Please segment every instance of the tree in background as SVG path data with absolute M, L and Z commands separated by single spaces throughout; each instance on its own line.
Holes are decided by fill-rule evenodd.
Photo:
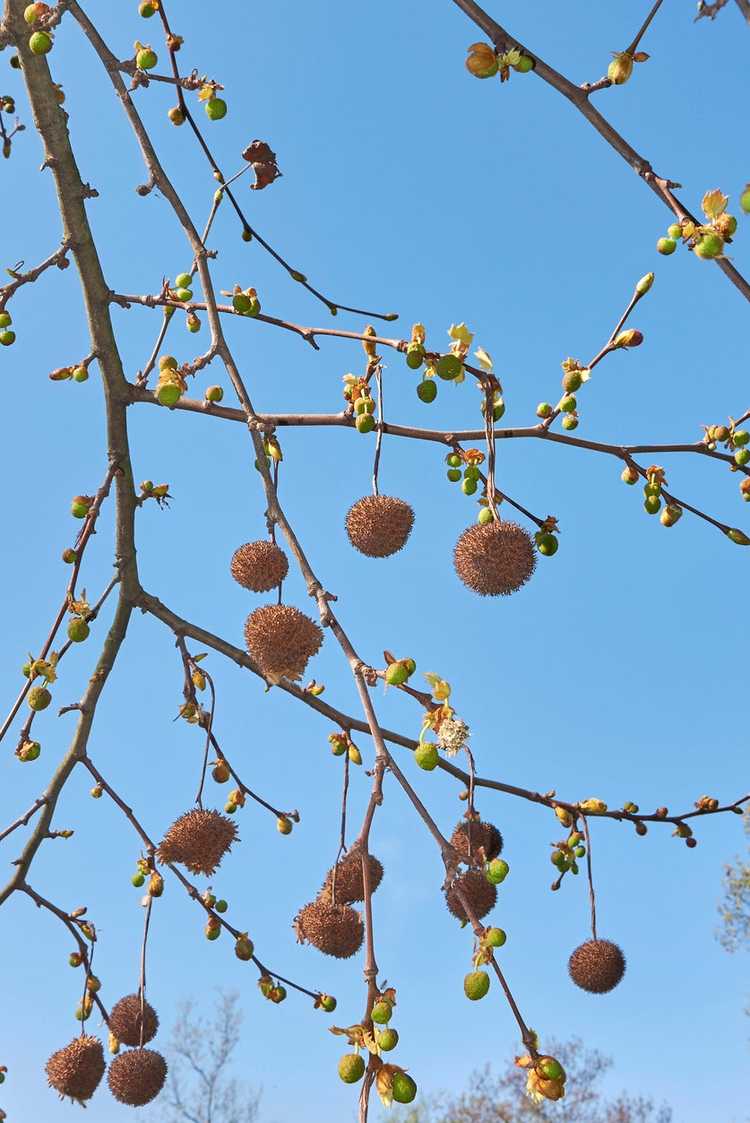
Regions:
M 495 1074 L 489 1066 L 471 1076 L 468 1089 L 457 1096 L 442 1094 L 421 1102 L 399 1117 L 398 1123 L 671 1123 L 673 1112 L 666 1106 L 657 1106 L 649 1099 L 624 1093 L 614 1099 L 608 1099 L 597 1085 L 601 1078 L 612 1066 L 612 1060 L 596 1050 L 585 1049 L 581 1039 L 575 1038 L 565 1042 L 550 1041 L 550 1049 L 565 1067 L 567 1078 L 565 1099 L 555 1103 L 534 1100 L 525 1095 L 518 1083 L 518 1069 L 512 1060 L 501 1073 Z
M 719 909 L 722 921 L 722 926 L 719 935 L 722 944 L 728 951 L 733 952 L 750 946 L 750 861 L 737 859 L 735 863 L 726 865 L 724 876 L 724 896 Z M 750 815 L 746 812 L 744 819 L 745 832 L 750 838 Z
M 213 1018 L 210 1022 L 202 1013 L 194 1014 L 194 1002 L 183 1002 L 172 1030 L 168 1052 L 169 1070 L 164 1095 L 166 1102 L 163 1117 L 165 1123 L 253 1123 L 257 1120 L 261 1095 L 230 1075 L 235 1052 L 239 1044 L 242 1018 L 236 993 L 222 993 L 216 1004 Z
M 279 1005 L 292 989 L 325 1015 L 337 1006 L 334 997 L 280 974 L 242 921 L 227 920 L 226 903 L 194 879 L 211 876 L 238 838 L 236 816 L 260 806 L 283 835 L 290 835 L 300 814 L 254 791 L 239 775 L 233 745 L 219 742 L 223 658 L 329 720 L 329 744 L 342 769 L 341 845 L 333 869 L 321 870 L 322 888 L 293 921 L 298 937 L 325 954 L 346 960 L 365 948 L 363 1007 L 332 1030 L 349 1044 L 337 1067 L 343 1082 L 359 1085 L 359 1119 L 365 1123 L 373 1089 L 384 1103 L 412 1103 L 418 1091 L 406 1054 L 393 1064 L 395 989 L 380 984 L 372 903 L 384 870 L 370 850 L 370 830 L 386 794 L 399 787 L 411 804 L 415 823 L 431 835 L 443 866 L 434 888 L 467 931 L 465 993 L 470 1002 L 484 999 L 491 987 L 508 1003 L 526 1053 L 519 1059 L 531 1103 L 559 1102 L 566 1093 L 566 1066 L 530 1028 L 497 956 L 507 933 L 484 923 L 509 872 L 500 831 L 479 816 L 478 792 L 498 791 L 533 804 L 551 822 L 555 892 L 585 869 L 590 898 L 591 934 L 569 957 L 572 982 L 594 995 L 610 992 L 624 976 L 625 958 L 617 943 L 599 938 L 589 825 L 591 818 L 639 837 L 664 828 L 692 849 L 697 819 L 740 813 L 750 797 L 699 795 L 683 810 L 607 805 L 601 798 L 528 789 L 479 773 L 457 687 L 431 671 L 417 689 L 409 636 L 397 636 L 383 656 L 351 638 L 338 616 L 338 597 L 309 561 L 316 549 L 301 541 L 279 497 L 285 427 L 340 426 L 352 441 L 372 440 L 372 488 L 345 515 L 351 547 L 369 558 L 386 559 L 407 545 L 415 515 L 408 502 L 379 492 L 382 435 L 442 450 L 447 476 L 473 504 L 453 555 L 457 578 L 485 598 L 512 595 L 558 552 L 558 522 L 501 489 L 496 460 L 497 440 L 524 441 L 530 457 L 541 441 L 564 455 L 581 448 L 615 463 L 625 484 L 643 489 L 638 508 L 670 529 L 687 513 L 733 546 L 750 546 L 746 531 L 678 496 L 654 457 L 689 456 L 732 482 L 730 502 L 750 499 L 750 414 L 727 402 L 729 417 L 706 424 L 696 408 L 695 431 L 673 442 L 610 443 L 580 434 L 581 403 L 602 384 L 591 376 L 630 353 L 631 375 L 644 337 L 630 318 L 652 289 L 654 273 L 642 276 L 590 359 L 564 358 L 549 395 L 523 424 L 499 427 L 507 406 L 493 359 L 464 322 L 431 336 L 422 322 L 391 336 L 395 313 L 371 312 L 323 293 L 248 221 L 236 191 L 240 176 L 256 191 L 272 189 L 281 171 L 268 140 L 248 142 L 237 174 L 227 174 L 220 125 L 231 105 L 232 75 L 209 76 L 214 60 L 201 58 L 201 16 L 180 11 L 181 27 L 171 25 L 172 0 L 144 0 L 132 6 L 133 32 L 156 43 L 106 43 L 79 0 L 47 3 L 4 0 L 0 47 L 8 50 L 13 90 L 0 98 L 2 154 L 13 156 L 24 122 L 10 125 L 22 87 L 60 213 L 62 242 L 32 268 L 14 267 L 0 293 L 0 345 L 4 351 L 40 328 L 16 314 L 15 295 L 29 284 L 55 284 L 71 262 L 76 266 L 89 334 L 86 354 L 62 353 L 48 390 L 101 378 L 108 453 L 99 481 L 72 498 L 70 512 L 80 528 L 62 554 L 61 598 L 43 643 L 30 636 L 31 653 L 0 736 L 15 728 L 18 765 L 38 761 L 56 682 L 64 675 L 66 652 L 102 629 L 85 692 L 62 710 L 78 715 L 70 744 L 47 774 L 41 794 L 0 833 L 25 839 L 0 898 L 25 900 L 60 924 L 73 942 L 79 1034 L 47 1059 L 46 1078 L 59 1095 L 87 1103 L 104 1077 L 117 1102 L 138 1107 L 154 1101 L 167 1082 L 167 1060 L 151 1045 L 159 1019 L 145 992 L 151 920 L 169 908 L 165 878 L 190 897 L 209 941 L 222 936 L 240 962 L 253 965 L 262 998 Z M 246 618 L 244 650 L 211 631 L 210 600 L 205 623 L 179 614 L 160 599 L 171 587 L 144 588 L 136 547 L 141 509 L 168 505 L 169 483 L 134 480 L 128 414 L 157 408 L 165 428 L 191 412 L 208 425 L 241 425 L 254 466 L 250 479 L 263 493 L 267 519 L 231 559 L 231 575 L 248 591 L 270 596 Z M 724 190 L 693 184 L 694 211 L 595 106 L 635 76 L 649 57 L 642 44 L 663 0 L 655 0 L 600 79 L 582 84 L 559 73 L 472 0 L 453 0 L 486 41 L 470 45 L 465 67 L 497 97 L 507 82 L 543 82 L 562 95 L 639 178 L 669 215 L 659 254 L 685 253 L 694 269 L 710 268 L 748 301 L 750 285 L 726 253 L 739 229 Z M 199 749 L 183 776 L 186 810 L 174 823 L 147 824 L 133 804 L 138 789 L 116 791 L 89 744 L 99 702 L 137 610 L 160 622 L 182 684 L 179 713 Z M 90 104 L 70 105 L 56 77 L 56 60 L 73 40 L 84 43 L 112 86 L 112 113 L 124 112 L 146 171 L 137 195 L 159 193 L 185 237 L 185 261 L 167 278 L 159 245 L 138 246 L 163 282 L 150 292 L 129 292 L 129 261 L 109 277 L 86 210 L 98 189 L 81 177 L 68 128 L 68 112 L 85 131 Z M 144 890 L 140 971 L 134 993 L 109 1001 L 106 926 L 95 905 L 53 901 L 34 859 L 51 838 L 71 837 L 54 816 L 71 775 L 81 776 L 134 831 L 134 886 Z M 260 414 L 253 403 L 263 396 L 223 333 L 228 321 L 240 330 L 292 333 L 302 347 L 340 349 L 345 377 L 338 413 Z M 427 409 L 447 382 L 477 390 L 476 428 L 441 430 L 386 422 L 384 383 L 412 372 L 418 399 Z M 200 153 L 213 175 L 200 219 L 191 215 L 149 132 L 156 90 L 175 97 L 167 118 Z M 263 309 L 262 253 L 338 325 L 305 326 Z M 431 812 L 429 794 L 406 778 L 397 760 L 405 751 L 424 769 L 455 783 L 466 813 L 444 833 Z M 307 670 L 327 635 L 353 677 L 361 713 L 342 711 Z M 91 602 L 80 587 L 104 504 L 114 505 L 113 577 Z M 113 316 L 115 307 L 154 323 L 153 343 L 139 370 L 126 370 Z M 216 218 L 227 213 L 252 258 L 242 284 L 225 275 L 217 246 L 225 232 Z M 415 719 L 406 732 L 383 728 L 376 711 L 376 689 L 384 682 L 414 706 Z M 180 1062 L 192 1065 L 203 1048 L 219 1080 L 232 1031 L 213 1048 L 192 1033 L 190 1017 L 171 1095 L 181 1096 Z M 367 785 L 369 804 L 353 840 L 346 837 L 349 782 Z M 292 563 L 311 597 L 311 615 L 283 601 L 283 584 Z M 494 689 L 494 671 L 479 651 L 466 670 Z M 95 1010 L 108 1026 L 109 1063 L 101 1040 L 84 1026 Z M 734 184 L 738 213 L 750 211 L 750 189 Z M 590 1073 L 571 1097 L 581 1113 Z M 384 370 L 384 354 L 404 359 L 405 368 Z M 35 501 L 34 517 L 45 519 L 44 494 Z M 483 1077 L 486 1093 L 508 1088 Z M 712 16 L 724 5 L 714 3 L 698 14 Z M 331 386 L 320 399 L 331 410 Z M 354 735 L 370 738 L 363 752 Z

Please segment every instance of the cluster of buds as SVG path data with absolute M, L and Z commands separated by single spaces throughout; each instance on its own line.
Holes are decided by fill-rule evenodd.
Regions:
M 337 1001 L 334 996 L 324 993 L 318 993 L 314 1000 L 314 1009 L 320 1009 L 327 1013 L 331 1013 L 336 1010 Z
M 242 153 L 242 158 L 252 165 L 256 177 L 255 182 L 251 185 L 251 189 L 261 190 L 269 185 L 282 174 L 278 168 L 276 155 L 265 141 L 256 139 L 250 143 Z
M 347 731 L 342 731 L 329 734 L 328 740 L 331 747 L 331 751 L 334 756 L 342 756 L 348 754 L 349 762 L 357 765 L 362 765 L 362 759 L 360 751 L 351 738 Z
M 227 798 L 224 809 L 227 814 L 234 814 L 239 808 L 244 807 L 246 801 L 245 794 L 238 786 L 230 791 Z
M 159 375 L 156 388 L 155 395 L 160 404 L 170 407 L 175 406 L 187 389 L 187 385 L 185 377 L 179 366 L 177 359 L 170 355 L 164 355 L 159 358 Z
M 261 305 L 255 288 L 249 287 L 243 290 L 240 285 L 235 285 L 232 291 L 232 304 L 234 309 L 238 314 L 252 318 L 257 317 L 261 309 Z
M 476 493 L 481 479 L 480 466 L 485 459 L 485 455 L 480 449 L 458 449 L 446 455 L 445 460 L 448 467 L 446 473 L 448 480 L 455 483 L 461 481 L 461 490 L 467 497 Z M 488 511 L 489 518 L 480 518 L 479 522 L 490 521 L 492 517 L 492 512 Z
M 416 662 L 411 658 L 401 659 L 397 659 L 389 652 L 385 650 L 384 655 L 387 665 L 384 675 L 386 683 L 389 685 L 399 686 L 407 682 L 416 669 Z
M 217 91 L 223 88 L 218 83 L 212 82 L 205 82 L 198 91 L 199 100 L 203 103 L 206 114 L 211 121 L 216 121 L 225 117 L 228 109 L 226 101 L 222 98 L 218 96 Z
M 140 497 L 141 501 L 152 499 L 156 501 L 159 507 L 166 507 L 172 497 L 169 492 L 169 483 L 156 484 L 151 480 L 145 480 L 140 485 Z
M 534 536 L 535 543 L 540 553 L 544 556 L 549 557 L 554 556 L 559 547 L 559 542 L 557 536 L 559 529 L 556 517 L 550 515 L 545 518 Z
M 670 499 L 662 508 L 663 488 L 666 483 L 664 468 L 654 465 L 646 469 L 645 476 L 646 482 L 643 489 L 644 495 L 644 509 L 649 516 L 659 514 L 661 524 L 666 527 L 672 527 L 679 521 L 683 514 L 683 508 Z M 632 464 L 627 464 L 621 474 L 621 479 L 627 484 L 632 485 L 639 481 L 640 475 L 638 471 Z
M 221 898 L 217 899 L 210 887 L 201 894 L 201 901 L 209 908 L 220 914 L 227 912 L 229 907 L 228 902 Z
M 285 1000 L 287 996 L 287 992 L 284 986 L 277 983 L 267 974 L 262 974 L 258 981 L 258 986 L 263 997 L 275 1004 L 279 1004 Z
M 750 431 L 736 427 L 734 420 L 730 418 L 730 425 L 718 424 L 704 427 L 704 437 L 703 442 L 709 450 L 713 451 L 721 444 L 733 455 L 735 464 L 740 468 L 746 468 L 750 463 Z M 740 491 L 744 499 L 750 501 L 750 478 L 745 477 L 740 484 Z
M 31 655 L 22 668 L 22 674 L 32 682 L 38 679 L 43 680 L 44 685 L 32 686 L 27 695 L 27 703 L 32 711 L 37 712 L 44 710 L 50 705 L 52 697 L 48 687 L 57 679 L 56 668 L 59 656 L 57 652 L 51 652 L 49 659 L 34 659 Z M 33 755 L 30 759 L 36 759 Z
M 189 699 L 179 707 L 178 715 L 189 724 L 200 725 L 204 725 L 204 712 L 199 703 L 192 699 Z
M 607 71 L 607 77 L 612 84 L 619 85 L 626 83 L 632 75 L 634 63 L 641 63 L 647 61 L 650 56 L 644 51 L 624 51 L 622 52 L 613 52 L 613 56 Z
M 566 839 L 554 843 L 550 860 L 561 876 L 569 871 L 576 876 L 579 872 L 578 859 L 585 857 L 586 851 L 583 834 L 576 829 L 572 829 Z M 573 819 L 565 808 L 555 807 L 555 812 L 558 818 L 566 826 L 573 824 Z M 559 888 L 560 878 L 552 886 L 553 890 Z
M 85 360 L 80 363 L 55 369 L 49 374 L 49 379 L 53 381 L 72 381 L 80 383 L 87 381 L 89 377 L 88 368 L 88 361 Z
M 0 310 L 0 345 L 5 346 L 11 346 L 16 340 L 16 332 L 11 328 L 12 320 L 11 314 L 4 309 Z
M 353 405 L 355 424 L 358 432 L 365 434 L 371 432 L 375 427 L 374 413 L 375 409 L 375 402 L 372 396 L 368 380 L 363 377 L 358 377 L 348 373 L 343 379 L 344 385 L 343 395 L 345 399 Z
M 52 36 L 47 28 L 54 13 L 52 9 L 48 4 L 41 2 L 28 4 L 24 11 L 24 20 L 32 29 L 32 33 L 29 38 L 28 44 L 31 51 L 37 55 L 45 55 L 52 49 L 53 43 Z
M 706 193 L 702 199 L 701 206 L 707 220 L 705 224 L 696 223 L 693 219 L 685 217 L 669 226 L 666 235 L 657 240 L 657 251 L 663 255 L 670 255 L 674 253 L 680 241 L 703 260 L 713 260 L 723 257 L 725 244 L 730 243 L 737 228 L 737 218 L 726 211 L 729 200 L 720 190 L 715 189 Z
M 714 812 L 718 809 L 719 805 L 718 799 L 704 795 L 697 800 L 694 805 L 698 811 L 707 812 Z
M 502 52 L 485 42 L 480 42 L 470 45 L 468 49 L 468 56 L 465 63 L 467 69 L 472 76 L 481 79 L 491 78 L 498 74 L 502 83 L 509 80 L 511 70 L 521 73 L 527 73 L 535 67 L 535 60 L 519 47 L 514 47 Z
M 565 1094 L 566 1073 L 563 1067 L 557 1059 L 549 1055 L 526 1055 L 515 1060 L 516 1065 L 528 1070 L 526 1091 L 529 1096 L 534 1102 L 540 1103 L 544 1100 L 556 1101 L 562 1099 Z

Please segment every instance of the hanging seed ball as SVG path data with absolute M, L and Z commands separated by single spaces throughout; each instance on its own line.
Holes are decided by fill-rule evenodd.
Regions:
M 461 921 L 468 922 L 469 918 L 464 909 L 457 893 L 458 888 L 463 893 L 477 919 L 481 919 L 487 915 L 496 904 L 497 896 L 496 887 L 487 880 L 481 872 L 474 870 L 470 870 L 456 879 L 446 895 L 447 906 L 450 912 Z
M 593 939 L 583 943 L 573 951 L 570 957 L 568 967 L 571 978 L 576 985 L 591 993 L 607 993 L 617 986 L 623 977 L 626 967 L 625 958 L 619 946 L 609 940 Z
M 323 631 L 314 621 L 295 607 L 287 605 L 265 605 L 255 610 L 247 619 L 245 627 L 245 638 L 248 651 L 258 664 L 264 676 L 272 681 L 278 681 L 282 678 L 296 680 L 302 677 L 309 659 L 317 653 L 323 641 Z
M 321 897 L 302 908 L 293 923 L 299 942 L 309 942 L 325 954 L 344 959 L 353 956 L 363 944 L 364 928 L 361 915 L 347 904 L 331 904 Z
M 105 1063 L 102 1043 L 96 1037 L 85 1035 L 74 1039 L 64 1048 L 53 1053 L 48 1060 L 45 1069 L 49 1084 L 63 1097 L 68 1097 L 81 1104 L 92 1097 L 101 1080 L 105 1070 Z
M 470 526 L 459 538 L 454 551 L 454 563 L 457 574 L 466 586 L 482 596 L 509 595 L 523 586 L 533 574 L 536 562 L 536 555 L 532 538 L 523 528 L 510 521 L 494 521 L 488 524 Z
M 266 592 L 279 585 L 288 573 L 288 560 L 285 554 L 275 543 L 265 540 L 260 540 L 242 545 L 235 551 L 230 564 L 231 574 L 240 585 L 254 592 Z
M 123 1044 L 129 1046 L 139 1046 L 141 1042 L 141 1003 L 139 994 L 133 994 L 121 998 L 111 1009 L 109 1023 L 109 1031 Z M 143 1044 L 150 1042 L 156 1034 L 159 1023 L 158 1016 L 151 1005 L 145 1000 L 143 1008 Z
M 164 863 L 179 863 L 185 865 L 192 873 L 212 875 L 233 843 L 238 841 L 237 828 L 232 820 L 218 812 L 199 809 L 192 809 L 181 816 L 171 825 L 157 851 L 158 859 Z
M 147 1049 L 133 1049 L 118 1055 L 110 1064 L 108 1074 L 109 1087 L 115 1099 L 124 1104 L 136 1107 L 146 1105 L 156 1098 L 164 1086 L 167 1072 L 167 1065 L 162 1055 L 155 1051 Z
M 473 864 L 483 861 L 487 862 L 491 861 L 501 853 L 503 848 L 503 839 L 501 833 L 493 824 L 474 820 L 468 821 L 463 819 L 456 827 L 451 838 L 451 844 L 465 859 Z
M 401 499 L 385 496 L 366 496 L 355 503 L 350 509 L 346 517 L 346 527 L 349 538 L 354 548 L 369 557 L 388 557 L 402 549 L 410 535 L 414 520 L 414 513 L 410 505 Z
M 349 903 L 364 901 L 364 888 L 362 870 L 361 849 L 355 845 L 336 866 L 335 889 L 335 900 L 340 903 Z M 383 877 L 383 866 L 377 858 L 370 854 L 368 863 L 370 887 L 373 893 L 378 887 Z M 323 894 L 326 900 L 330 901 L 333 888 L 333 868 L 328 872 L 323 888 Z

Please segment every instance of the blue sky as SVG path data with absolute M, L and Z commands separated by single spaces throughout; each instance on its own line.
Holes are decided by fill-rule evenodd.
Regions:
M 531 74 L 501 85 L 471 80 L 463 66 L 466 46 L 479 37 L 454 6 L 387 1 L 374 10 L 336 0 L 210 10 L 192 1 L 169 12 L 186 41 L 181 61 L 224 82 L 230 114 L 206 134 L 228 173 L 251 138 L 268 139 L 285 175 L 267 192 L 237 188 L 252 222 L 334 300 L 400 313 L 399 335 L 420 319 L 437 347 L 451 322 L 465 320 L 497 362 L 512 425 L 530 425 L 537 401 L 557 394 L 563 357 L 590 358 L 604 342 L 639 277 L 653 268 L 657 282 L 632 321 L 647 337 L 639 351 L 611 356 L 582 394 L 580 435 L 612 442 L 687 441 L 744 407 L 747 305 L 716 268 L 683 252 L 662 260 L 654 248 L 669 218 L 643 184 L 572 109 Z M 476 510 L 446 479 L 439 446 L 385 439 L 380 487 L 413 503 L 417 522 L 407 550 L 383 563 L 353 553 L 342 526 L 346 509 L 368 491 L 373 441 L 346 430 L 283 431 L 282 503 L 363 658 L 376 662 L 385 646 L 450 679 L 482 773 L 541 791 L 685 810 L 704 792 L 728 800 L 747 789 L 745 726 L 736 716 L 746 685 L 742 591 L 749 555 L 688 515 L 670 532 L 643 513 L 639 491 L 622 486 L 615 459 L 529 441 L 501 443 L 498 485 L 536 512 L 560 518 L 561 549 L 514 598 L 487 604 L 457 584 L 451 547 Z M 621 943 L 630 964 L 624 984 L 603 999 L 577 992 L 566 976 L 568 954 L 588 933 L 584 880 L 550 894 L 549 843 L 561 835 L 551 813 L 498 794 L 482 794 L 479 809 L 502 828 L 511 869 L 494 916 L 510 937 L 501 957 L 523 1012 L 541 1035 L 579 1036 L 617 1060 L 608 1084 L 669 1100 L 680 1123 L 740 1121 L 747 1093 L 746 963 L 726 955 L 714 939 L 722 863 L 743 845 L 739 820 L 729 816 L 701 823 L 695 851 L 655 828 L 644 840 L 617 823 L 593 823 L 601 934 Z M 41 643 L 67 577 L 58 555 L 74 534 L 69 498 L 97 487 L 106 463 L 99 382 L 50 384 L 47 372 L 89 352 L 73 270 L 21 292 L 12 304 L 18 342 L 0 356 L 6 405 L 0 425 L 0 471 L 6 482 L 2 673 L 5 707 L 16 697 L 24 655 Z M 239 819 L 242 841 L 213 880 L 264 959 L 281 973 L 338 995 L 337 1023 L 356 1022 L 364 1002 L 360 962 L 338 964 L 295 942 L 289 921 L 315 893 L 337 850 L 340 768 L 327 747 L 328 722 L 213 655 L 207 663 L 218 684 L 217 734 L 246 782 L 283 807 L 299 807 L 303 823 L 283 839 L 267 814 L 248 806 Z M 387 872 L 374 904 L 380 974 L 399 990 L 397 1060 L 428 1090 L 462 1086 L 472 1068 L 504 1059 L 518 1046 L 512 1018 L 496 992 L 475 1008 L 461 994 L 472 941 L 445 912 L 438 853 L 391 781 L 371 841 Z M 263 502 L 242 426 L 138 405 L 128 415 L 136 478 L 169 481 L 175 500 L 167 513 L 148 505 L 137 517 L 142 583 L 177 611 L 240 645 L 245 615 L 261 601 L 232 583 L 227 562 L 238 544 L 263 535 Z M 682 182 L 688 206 L 717 185 L 736 198 L 749 176 L 740 141 L 749 39 L 733 4 L 713 23 L 692 24 L 690 5 L 665 5 L 643 44 L 652 57 L 627 86 L 598 94 L 600 107 L 661 173 Z M 305 998 L 274 1007 L 258 998 L 254 970 L 236 962 L 229 941 L 205 942 L 200 911 L 171 883 L 154 913 L 148 993 L 167 1027 L 184 996 L 210 1004 L 214 986 L 240 988 L 245 1020 L 240 1074 L 264 1088 L 263 1123 L 353 1119 L 357 1098 L 334 1074 L 340 1048 Z M 139 155 L 100 66 L 66 17 L 49 63 L 64 87 L 80 169 L 101 195 L 88 206 L 108 281 L 115 290 L 147 293 L 191 262 L 166 202 L 133 193 L 144 177 Z M 182 673 L 170 633 L 139 614 L 98 712 L 90 751 L 156 838 L 191 803 L 201 753 L 197 731 L 175 722 Z M 1 1101 L 10 1118 L 77 1119 L 77 1108 L 56 1104 L 41 1071 L 47 1055 L 73 1036 L 80 978 L 65 965 L 71 942 L 58 924 L 15 897 L 6 906 L 0 946 L 7 1031 L 1 1059 L 11 1070 Z M 67 785 L 55 826 L 75 826 L 75 838 L 42 847 L 30 880 L 65 908 L 86 903 L 102 934 L 96 957 L 106 1002 L 135 989 L 142 915 L 129 880 L 139 845 L 109 801 L 91 802 L 83 773 Z M 333 412 L 341 407 L 341 376 L 361 366 L 360 345 L 330 340 L 316 354 L 296 338 L 252 321 L 226 327 L 257 409 Z M 578 81 L 595 80 L 636 31 L 632 5 L 564 6 L 534 1 L 506 13 L 513 34 Z M 3 264 L 41 261 L 58 243 L 60 222 L 32 128 L 4 164 Z M 330 316 L 254 245 L 244 244 L 227 208 L 212 235 L 216 287 L 256 285 L 265 309 L 300 323 L 330 325 Z M 215 185 L 188 132 L 168 125 L 169 88 L 154 84 L 136 98 L 182 197 L 201 226 Z M 392 353 L 385 356 L 386 419 L 444 429 L 479 425 L 477 391 L 443 385 L 434 407 L 417 401 L 414 374 Z M 37 764 L 20 767 L 9 736 L 0 766 L 0 808 L 7 823 L 39 794 L 67 743 L 75 719 L 48 711 L 37 724 L 44 751 Z M 678 455 L 665 464 L 674 493 L 747 530 L 736 479 L 718 464 Z M 129 378 L 144 364 L 156 331 L 155 315 L 136 309 L 113 313 Z M 420 773 L 408 758 L 402 764 L 446 832 L 464 809 L 448 776 Z M 333 705 L 356 712 L 355 689 L 330 636 L 312 669 Z M 92 14 L 120 56 L 153 31 L 131 4 Z M 79 698 L 106 620 L 64 663 L 54 702 Z M 93 598 L 110 577 L 112 510 L 105 510 L 82 580 Z M 383 723 L 415 735 L 419 714 L 401 694 L 376 695 Z M 171 347 L 182 361 L 202 350 L 208 335 L 189 336 L 175 316 Z M 115 1123 L 128 1114 L 101 1089 L 92 1107 L 97 1123 Z M 358 773 L 350 797 L 352 830 L 365 806 L 370 782 Z M 750 271 L 746 218 L 731 250 L 739 269 Z M 307 609 L 304 583 L 293 575 L 284 595 Z M 6 71 L 4 85 L 27 114 L 16 74 Z M 214 367 L 197 382 L 203 386 L 228 380 Z M 17 834 L 2 847 L 8 864 L 22 841 Z M 336 323 L 359 331 L 363 321 L 342 315 Z

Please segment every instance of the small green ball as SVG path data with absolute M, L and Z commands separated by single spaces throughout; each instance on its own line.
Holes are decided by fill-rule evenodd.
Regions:
M 413 1102 L 417 1093 L 417 1086 L 415 1082 L 407 1073 L 401 1072 L 395 1072 L 393 1076 L 392 1085 L 392 1094 L 394 1102 L 398 1103 L 407 1104 Z
M 46 54 L 52 49 L 53 43 L 52 37 L 46 31 L 37 31 L 32 34 L 29 39 L 29 49 L 36 55 L 42 55 Z
M 357 430 L 361 433 L 365 434 L 371 432 L 375 427 L 375 421 L 372 414 L 366 413 L 357 416 L 355 423 Z
M 750 213 L 750 185 L 748 185 L 740 196 L 740 205 L 743 212 Z
M 494 517 L 492 510 L 488 507 L 482 507 L 479 511 L 477 517 L 477 522 L 481 525 L 486 525 L 493 521 Z
M 458 482 L 461 478 L 462 473 L 460 469 L 454 468 L 449 468 L 446 474 L 449 481 L 454 482 Z
M 486 996 L 490 988 L 490 978 L 487 972 L 481 970 L 477 970 L 466 975 L 464 981 L 464 990 L 466 997 L 473 1001 L 479 1000 Z
M 227 104 L 222 98 L 214 97 L 205 103 L 205 111 L 210 120 L 215 121 L 219 120 L 225 117 L 227 113 Z
M 193 296 L 193 293 L 191 289 L 186 287 L 184 288 L 180 287 L 175 290 L 175 296 L 178 301 L 182 302 L 186 302 L 191 300 Z
M 192 274 L 185 272 L 181 272 L 175 279 L 175 287 L 189 289 L 192 284 Z
M 353 1084 L 358 1082 L 364 1074 L 365 1068 L 365 1063 L 362 1057 L 356 1053 L 350 1053 L 341 1057 L 338 1063 L 338 1073 L 342 1081 L 348 1084 Z
M 136 63 L 139 69 L 146 70 L 152 69 L 156 66 L 158 59 L 156 52 L 149 48 L 141 48 L 136 55 Z
M 497 858 L 486 864 L 485 875 L 487 880 L 496 885 L 501 884 L 505 879 L 509 872 L 509 865 L 505 860 Z
M 745 466 L 750 460 L 750 449 L 746 448 L 739 448 L 734 454 L 734 460 L 738 466 Z
M 465 495 L 473 495 L 477 490 L 478 485 L 476 480 L 471 478 L 465 478 L 462 482 L 462 490 Z
M 157 387 L 156 397 L 160 404 L 170 407 L 174 405 L 180 400 L 181 394 L 181 390 L 179 386 L 170 382 Z
M 529 55 L 522 54 L 519 62 L 514 65 L 513 69 L 520 73 L 527 73 L 535 68 L 535 61 Z
M 644 508 L 648 514 L 653 515 L 657 514 L 659 512 L 661 505 L 661 498 L 657 495 L 647 495 L 644 501 Z
M 736 447 L 743 447 L 750 442 L 750 431 L 744 430 L 735 430 L 733 437 L 733 442 Z
M 564 413 L 571 413 L 576 410 L 577 400 L 573 394 L 566 394 L 560 403 L 559 409 Z
M 416 389 L 417 395 L 421 401 L 429 404 L 434 401 L 437 395 L 437 386 L 434 380 L 426 379 L 419 383 Z
M 668 238 L 677 241 L 682 238 L 682 226 L 677 223 L 673 223 L 668 228 L 667 232 Z
M 415 370 L 419 369 L 423 365 L 425 354 L 424 347 L 420 344 L 411 344 L 407 347 L 406 356 L 406 363 L 409 368 Z
M 542 402 L 537 405 L 536 414 L 540 419 L 547 419 L 554 413 L 553 406 L 548 402 Z
M 82 383 L 88 380 L 89 376 L 87 368 L 81 365 L 75 368 L 72 375 L 73 380 L 79 383 Z
M 371 1016 L 373 1023 L 385 1025 L 391 1020 L 392 1014 L 392 1005 L 387 1001 L 381 999 L 374 1004 L 372 1009 Z
M 90 629 L 88 623 L 81 618 L 75 618 L 69 621 L 67 629 L 68 638 L 73 642 L 77 643 L 85 641 L 88 637 L 90 633 Z
M 0 332 L 0 345 L 9 346 L 15 342 L 16 334 L 13 330 L 4 330 Z
M 657 242 L 656 247 L 658 252 L 663 255 L 668 256 L 675 252 L 678 243 L 673 239 L 668 237 L 660 237 Z
M 563 429 L 571 431 L 577 428 L 578 424 L 578 418 L 571 414 L 566 414 L 563 418 L 561 423 Z
M 454 468 L 461 467 L 462 463 L 461 457 L 456 453 L 451 453 L 446 456 L 446 462 L 449 466 Z
M 398 1032 L 394 1029 L 388 1028 L 376 1033 L 376 1043 L 382 1051 L 390 1051 L 394 1049 L 398 1043 L 399 1037 Z
M 439 760 L 439 754 L 437 746 L 433 743 L 426 742 L 422 742 L 417 748 L 414 753 L 414 759 L 418 766 L 424 770 L 431 771 L 437 767 Z
M 458 357 L 451 352 L 441 356 L 436 365 L 436 370 L 439 377 L 445 380 L 453 380 L 458 377 L 461 373 L 463 365 Z
M 139 888 L 143 886 L 145 882 L 145 878 L 144 874 L 139 871 L 134 874 L 131 878 L 131 883 L 134 887 Z
M 0 328 L 4 328 L 9 327 L 12 322 L 12 318 L 10 314 L 3 310 L 0 314 Z
M 552 556 L 557 552 L 559 545 L 558 540 L 552 533 L 544 533 L 538 537 L 537 546 L 540 553 L 544 556 Z
M 493 948 L 497 948 L 501 947 L 506 943 L 507 935 L 503 929 L 496 927 L 489 927 L 485 933 L 485 938 L 487 945 Z
M 46 688 L 41 686 L 33 687 L 29 692 L 27 698 L 28 704 L 31 709 L 36 712 L 42 711 L 50 705 L 52 698 L 50 691 Z

